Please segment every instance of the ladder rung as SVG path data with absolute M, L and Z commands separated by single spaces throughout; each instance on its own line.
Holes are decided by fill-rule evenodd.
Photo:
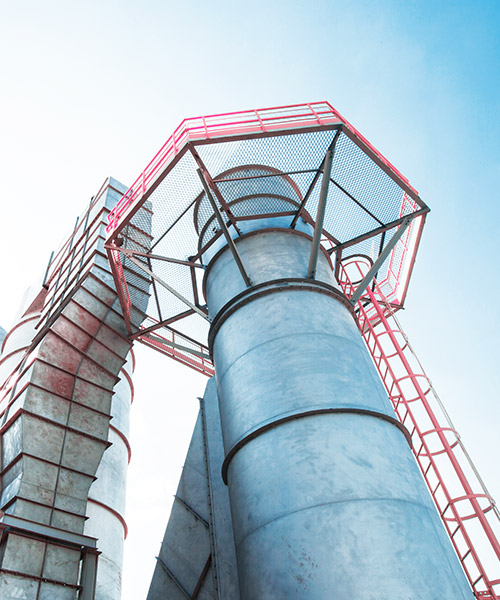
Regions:
M 471 551 L 470 547 L 467 552 L 461 557 L 460 558 L 460 562 L 463 562 L 471 552 Z
M 432 466 L 432 462 L 429 462 L 429 464 L 424 473 L 424 476 L 427 475 L 428 472 Z
M 440 480 L 433 490 L 432 493 L 433 496 L 441 485 L 441 481 Z
M 459 524 L 454 531 L 450 535 L 450 536 L 452 539 L 455 535 L 460 529 L 461 528 Z

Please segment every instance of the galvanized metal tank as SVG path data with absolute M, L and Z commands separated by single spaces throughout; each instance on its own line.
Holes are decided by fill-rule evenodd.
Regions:
M 354 321 L 349 304 L 336 285 L 329 256 L 320 252 L 315 280 L 306 277 L 311 248 L 311 235 L 306 224 L 292 230 L 282 217 L 254 220 L 241 235 L 231 234 L 253 286 L 247 288 L 227 243 L 212 252 L 205 276 L 206 299 L 212 323 L 209 339 L 215 365 L 225 456 L 222 473 L 229 490 L 242 600 L 288 598 L 382 600 L 430 600 L 438 589 L 441 598 L 472 599 L 472 593 L 451 546 L 411 452 L 408 433 L 397 419 Z M 248 210 L 264 213 L 254 198 Z

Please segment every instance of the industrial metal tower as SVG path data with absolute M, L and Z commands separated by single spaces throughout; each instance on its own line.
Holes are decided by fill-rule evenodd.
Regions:
M 124 362 L 134 339 L 210 377 L 147 599 L 232 599 L 410 600 L 500 598 L 498 514 L 396 318 L 403 306 L 428 208 L 405 178 L 357 130 L 326 102 L 185 119 L 109 214 L 103 246 L 103 218 L 117 199 L 118 182 L 108 182 L 51 265 L 42 292 L 22 316 L 19 342 L 14 331 L 7 335 L 1 366 L 5 369 L 2 407 L 2 539 L 0 543 L 0 598 L 68 598 L 115 600 L 119 597 L 120 552 L 124 534 L 122 508 L 127 448 L 126 419 L 130 396 L 130 370 Z M 124 389 L 110 400 L 121 368 Z M 111 414 L 122 426 L 108 425 Z
M 0 368 L 1 495 L 0 502 L 0 598 L 31 600 L 118 600 L 121 596 L 121 565 L 126 526 L 124 518 L 126 473 L 130 452 L 128 439 L 129 411 L 133 394 L 132 375 L 134 360 L 104 247 L 107 215 L 126 190 L 124 186 L 109 177 L 77 221 L 73 232 L 51 259 L 43 281 L 28 297 L 20 319 L 3 340 Z M 136 297 L 137 306 L 146 309 L 148 299 L 148 283 L 131 269 L 126 271 L 128 282 L 141 290 Z M 148 210 L 146 204 L 137 214 L 143 216 L 143 228 L 130 235 L 138 241 L 149 235 Z M 133 323 L 141 323 L 142 312 L 129 315 Z
M 394 315 L 403 306 L 428 208 L 408 181 L 369 142 L 326 102 L 184 120 L 110 214 L 107 248 L 125 316 L 135 305 L 134 290 L 127 285 L 121 269 L 130 260 L 148 276 L 153 292 L 146 320 L 141 327 L 128 326 L 130 336 L 213 378 L 208 384 L 151 587 L 148 600 L 164 598 L 409 598 L 498 598 L 500 548 L 494 531 L 499 513 L 471 469 L 459 441 Z M 152 240 L 146 252 L 128 237 L 127 225 L 146 198 L 152 204 Z

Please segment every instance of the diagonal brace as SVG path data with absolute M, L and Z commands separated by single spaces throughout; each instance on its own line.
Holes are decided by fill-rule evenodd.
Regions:
M 318 207 L 316 222 L 309 261 L 307 277 L 314 279 L 316 273 L 320 242 L 322 233 L 325 214 L 326 204 L 328 193 L 331 170 L 334 151 L 333 149 L 329 149 L 326 154 L 325 159 L 322 182 Z
M 172 263 L 192 267 L 204 269 L 204 265 L 196 263 L 189 261 L 178 259 L 156 254 L 152 254 L 148 252 L 138 251 L 126 248 L 117 247 L 118 250 L 129 257 L 132 256 L 138 256 L 145 257 L 149 259 L 153 259 Z
M 201 170 L 198 167 L 197 172 L 202 184 L 204 190 L 210 203 L 219 224 L 228 244 L 229 248 L 238 267 L 244 281 L 247 287 L 251 287 L 252 283 L 244 266 L 240 255 L 223 218 L 220 210 L 212 195 L 207 182 Z
M 157 282 L 165 288 L 180 300 L 201 316 L 206 320 L 210 322 L 210 320 L 204 312 L 200 308 L 196 306 L 176 290 L 156 275 L 148 268 L 142 263 L 131 255 L 127 255 L 127 258 L 137 266 L 144 271 L 149 275 Z
M 404 233 L 414 217 L 412 215 L 403 220 L 401 224 L 379 256 L 369 271 L 365 276 L 350 299 L 350 302 L 355 305 L 381 267 L 384 262 L 390 253 Z

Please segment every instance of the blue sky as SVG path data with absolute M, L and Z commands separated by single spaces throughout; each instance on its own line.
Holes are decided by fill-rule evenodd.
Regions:
M 499 2 L 362 1 L 172 2 L 146 1 L 1 2 L 0 39 L 0 162 L 2 215 L 0 275 L 4 292 L 0 300 L 0 324 L 9 328 L 25 287 L 42 273 L 51 252 L 107 175 L 130 184 L 183 117 L 307 101 L 328 100 L 407 176 L 431 209 L 401 321 L 493 493 L 499 498 L 498 443 L 500 381 L 497 345 L 500 318 L 494 304 L 499 295 L 498 222 L 500 163 L 500 35 L 500 6 Z M 143 597 L 157 551 L 196 409 L 196 396 L 203 392 L 203 380 L 172 364 L 167 383 L 153 371 L 166 372 L 164 362 L 141 352 L 133 414 L 134 457 L 130 473 L 132 486 L 128 517 L 133 544 L 143 551 L 126 563 L 129 574 L 136 564 L 134 580 L 126 574 L 124 600 Z M 164 417 L 158 440 L 147 448 L 144 439 L 152 413 Z M 163 516 L 141 515 L 142 496 L 134 494 L 140 487 Z M 160 458 L 164 480 L 147 455 L 152 448 Z

